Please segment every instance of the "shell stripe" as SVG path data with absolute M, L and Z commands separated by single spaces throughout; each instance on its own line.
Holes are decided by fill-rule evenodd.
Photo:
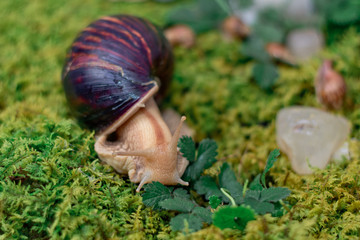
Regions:
M 153 25 L 148 23 L 150 22 L 146 21 L 149 25 L 149 26 L 155 34 L 155 35 L 157 42 L 156 46 L 158 46 L 159 53 L 161 50 L 161 39 L 159 34 L 158 33 L 158 29 L 155 29 L 157 28 Z M 165 58 L 163 59 L 167 59 L 167 55 L 165 56 L 164 56 Z M 168 51 L 167 52 L 168 54 Z
M 138 36 L 140 38 L 141 42 L 143 45 L 147 53 L 147 57 L 150 65 L 152 65 L 152 60 L 151 55 L 152 57 L 151 50 L 147 44 L 147 43 L 141 35 L 142 34 L 140 34 L 136 31 L 134 31 L 134 34 Z
M 136 59 L 136 58 L 140 53 L 140 51 L 133 51 L 125 46 L 117 42 L 108 40 L 104 40 L 99 43 L 88 41 L 85 42 L 81 39 L 85 38 L 86 40 L 87 36 L 82 37 L 75 42 L 79 42 L 94 47 L 94 51 L 96 51 L 97 47 L 100 44 L 104 47 L 114 50 L 116 52 L 123 52 L 131 59 Z M 138 64 L 136 65 L 147 66 L 146 61 L 141 58 L 140 57 Z M 78 52 L 74 51 L 73 54 L 74 58 L 75 56 L 76 58 L 78 53 L 81 57 L 81 54 L 86 54 L 78 49 Z M 118 64 L 119 59 L 114 59 L 118 61 L 113 61 L 114 64 Z M 101 56 L 105 56 L 104 54 L 100 54 Z M 148 71 L 147 68 L 146 71 Z
M 140 33 L 133 28 L 131 28 L 123 21 L 113 17 L 105 17 L 101 18 L 112 22 L 117 23 L 122 26 L 125 26 L 131 33 L 137 37 L 138 37 L 142 44 L 144 46 L 147 53 L 147 57 L 150 65 L 152 65 L 151 51 L 147 43 Z
M 108 22 L 104 20 L 98 22 L 93 25 L 89 26 L 90 27 L 94 27 L 92 28 L 98 29 L 98 27 L 104 28 L 102 29 L 108 31 L 110 30 L 120 35 L 120 34 L 129 39 L 129 42 L 133 43 L 136 46 L 134 47 L 139 47 L 138 43 L 136 41 L 133 36 L 129 33 L 129 31 L 124 29 L 120 29 L 118 25 L 113 25 Z
M 137 66 L 138 69 L 144 73 L 149 71 L 149 69 L 144 69 L 139 66 L 149 66 L 144 60 L 144 58 L 138 58 L 140 51 L 139 49 L 136 49 L 136 46 L 129 45 L 127 42 L 133 43 L 126 37 L 130 36 L 133 40 L 134 38 L 129 32 L 127 35 L 121 34 L 124 39 L 119 38 L 115 35 L 119 35 L 111 29 L 106 29 L 101 30 L 96 28 L 97 24 L 100 20 L 85 29 L 87 31 L 83 31 L 83 34 L 78 38 L 76 42 L 78 42 L 92 46 L 95 46 L 94 51 L 97 51 L 96 47 L 100 45 L 106 49 L 111 49 L 116 51 L 120 53 L 126 51 L 125 55 L 128 56 L 130 62 L 129 63 L 132 67 Z M 84 41 L 84 40 L 88 34 L 96 35 L 102 38 L 102 42 L 98 44 L 94 44 L 88 41 Z M 138 59 L 141 61 L 136 64 L 133 63 L 135 62 L 131 62 L 131 59 Z M 78 52 L 81 50 L 72 49 L 76 52 Z M 98 54 L 104 56 L 107 54 Z M 112 63 L 117 64 L 117 62 L 115 61 Z M 119 57 L 117 60 L 122 60 Z M 109 38 L 110 35 L 113 38 Z M 127 33 L 123 31 L 122 33 Z M 119 27 L 116 29 L 120 29 Z M 106 36 L 102 36 L 102 34 Z M 107 56 L 111 57 L 110 55 Z M 139 70 L 134 70 L 137 71 Z
M 135 48 L 139 48 L 140 47 L 133 35 L 131 35 L 131 34 L 128 30 L 119 28 L 119 26 L 118 25 L 114 25 L 104 20 L 103 20 L 89 26 L 97 30 L 101 30 L 100 29 L 106 32 L 111 32 L 115 35 L 120 38 L 123 38 L 129 42 L 129 44 L 133 44 Z
M 150 50 L 155 47 L 159 49 L 161 48 L 162 44 L 160 37 L 160 35 L 158 29 L 152 24 L 148 21 L 144 19 L 140 19 L 132 16 L 127 17 L 129 18 L 124 18 L 123 21 L 129 26 L 135 29 L 138 33 L 146 32 L 153 33 L 150 35 L 149 33 L 147 36 L 147 45 L 149 45 Z M 154 37 L 157 41 L 155 43 L 149 40 L 153 39 Z M 134 23 L 138 23 L 136 24 L 134 26 Z
M 152 55 L 150 47 L 148 45 L 147 41 L 142 36 L 139 32 L 134 29 L 133 28 L 132 33 L 135 35 L 139 38 L 147 53 L 147 57 L 150 64 L 150 65 L 154 64 L 152 62 Z M 126 19 L 125 20 L 126 22 Z
M 63 75 L 63 77 L 67 75 L 70 70 L 71 66 L 72 68 L 73 66 L 74 59 L 78 59 L 76 60 L 83 58 L 92 59 L 94 61 L 98 60 L 98 56 L 94 54 L 90 54 L 82 53 L 69 52 L 66 56 L 67 59 L 70 60 L 70 59 L 72 60 L 67 62 L 67 63 L 64 67 L 62 75 Z
M 85 41 L 89 41 L 99 43 L 102 41 L 101 38 L 91 35 L 90 36 L 86 36 L 85 39 Z
M 102 60 L 97 60 L 99 61 L 83 61 L 77 64 L 73 65 L 70 66 L 70 71 L 85 67 L 100 67 L 106 69 L 111 70 L 115 72 L 120 72 L 122 76 L 124 76 L 124 72 L 122 67 L 114 64 L 111 64 L 107 62 Z
M 119 58 L 124 60 L 129 63 L 134 65 L 135 66 L 136 66 L 144 72 L 146 72 L 146 70 L 140 66 L 139 65 L 139 64 L 132 61 L 121 54 L 118 53 L 111 50 L 109 50 L 99 46 L 96 47 L 89 45 L 84 44 L 80 42 L 75 42 L 73 45 L 73 47 L 78 47 L 82 49 L 91 50 L 98 50 L 112 54 L 119 57 Z
M 92 27 L 89 27 L 84 29 L 84 32 L 87 32 L 100 35 L 101 36 L 108 38 L 110 38 L 115 41 L 124 45 L 128 48 L 134 51 L 140 51 L 134 47 L 123 39 L 118 37 L 115 35 L 109 32 L 103 31 L 99 31 L 99 30 Z M 88 38 L 87 36 L 85 39 L 85 41 L 87 37 Z M 98 38 L 97 36 L 96 38 Z

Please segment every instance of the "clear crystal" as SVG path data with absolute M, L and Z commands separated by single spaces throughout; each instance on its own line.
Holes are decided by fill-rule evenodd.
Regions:
M 332 156 L 344 143 L 350 132 L 350 123 L 343 117 L 334 115 L 318 109 L 309 107 L 291 107 L 283 109 L 278 113 L 276 121 L 276 128 L 277 142 L 280 149 L 289 157 L 293 170 L 299 174 L 309 174 L 313 172 L 309 166 L 324 169 L 329 162 Z

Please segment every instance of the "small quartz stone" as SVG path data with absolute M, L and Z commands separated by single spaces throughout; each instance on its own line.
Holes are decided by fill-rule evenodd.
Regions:
M 324 42 L 324 38 L 321 32 L 320 32 L 315 29 L 309 28 L 307 29 L 302 29 L 294 30 L 289 33 L 287 37 L 287 46 L 292 54 L 299 60 L 306 60 L 310 58 L 319 52 L 323 48 Z
M 309 107 L 291 107 L 283 109 L 278 113 L 276 121 L 276 129 L 277 141 L 279 148 L 289 157 L 293 170 L 299 174 L 311 174 L 312 172 L 309 166 L 324 169 L 334 154 L 344 143 L 350 132 L 350 123 L 343 117 L 333 115 L 321 110 Z

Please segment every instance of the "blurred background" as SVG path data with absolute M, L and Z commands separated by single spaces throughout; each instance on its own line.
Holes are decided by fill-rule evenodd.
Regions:
M 68 107 L 60 79 L 66 53 L 79 32 L 93 21 L 104 15 L 128 14 L 146 18 L 161 27 L 174 48 L 176 66 L 171 87 L 160 106 L 162 110 L 169 108 L 186 117 L 196 143 L 207 137 L 216 140 L 218 147 L 218 162 L 208 171 L 210 175 L 216 176 L 222 163 L 228 161 L 240 181 L 253 178 L 264 169 L 268 153 L 277 147 L 275 119 L 279 110 L 289 106 L 300 105 L 314 107 L 345 116 L 351 123 L 350 144 L 353 161 L 331 166 L 322 172 L 308 177 L 294 173 L 285 154 L 281 154 L 269 177 L 270 184 L 285 186 L 294 191 L 290 201 L 298 203 L 293 215 L 286 215 L 277 222 L 272 218 L 259 218 L 249 231 L 248 239 L 261 238 L 264 226 L 269 228 L 269 234 L 278 233 L 286 240 L 291 235 L 296 237 L 299 230 L 316 238 L 333 239 L 359 236 L 358 222 L 359 202 L 356 172 L 359 168 L 360 108 L 360 0 L 70 0 L 0 0 L 0 226 L 4 239 L 14 238 L 25 239 L 30 236 L 40 239 L 56 238 L 88 239 L 95 236 L 101 239 L 127 236 L 134 239 L 168 239 L 177 235 L 170 230 L 168 213 L 155 212 L 143 205 L 140 195 L 136 195 L 134 185 L 105 165 L 101 164 L 93 148 L 94 142 L 93 131 L 81 128 Z M 315 81 L 325 59 L 332 62 L 332 69 L 346 84 L 346 93 L 341 104 L 323 104 L 316 95 Z M 227 232 L 208 228 L 201 233 L 206 237 L 215 230 L 221 240 Z M 229 237 L 235 239 L 242 234 L 237 232 Z

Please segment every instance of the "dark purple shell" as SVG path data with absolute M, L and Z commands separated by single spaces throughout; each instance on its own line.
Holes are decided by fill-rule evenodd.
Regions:
M 72 45 L 63 70 L 62 79 L 67 99 L 72 109 L 79 120 L 91 129 L 100 130 L 112 124 L 118 119 L 153 88 L 156 87 L 155 76 L 161 81 L 160 94 L 164 92 L 169 84 L 173 71 L 173 57 L 170 45 L 157 27 L 143 19 L 125 15 L 104 17 L 94 22 L 82 31 Z

